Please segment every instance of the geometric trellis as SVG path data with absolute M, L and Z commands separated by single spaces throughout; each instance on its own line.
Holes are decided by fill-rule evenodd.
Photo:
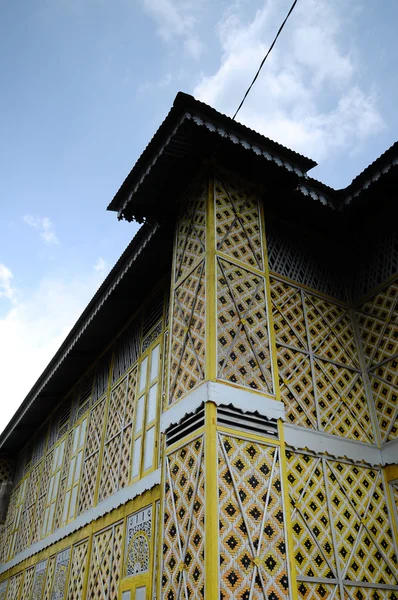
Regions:
M 125 487 L 129 481 L 133 415 L 137 377 L 137 366 L 111 391 L 107 423 L 103 461 L 101 472 L 99 495 L 99 502 L 117 492 L 121 488 Z
M 88 593 L 87 597 L 91 600 L 118 600 L 119 581 L 122 575 L 123 543 L 123 521 L 110 527 L 98 533 L 93 536 L 89 577 Z
M 330 363 L 315 359 L 315 377 L 318 395 L 319 418 L 321 427 L 326 432 L 367 443 L 373 443 L 372 425 L 361 375 L 354 371 Z
M 21 586 L 23 573 L 21 572 L 16 575 L 10 579 L 7 591 L 6 600 L 19 600 L 19 594 Z
M 162 579 L 162 598 L 181 600 L 201 600 L 205 597 L 204 586 L 204 532 L 205 522 L 204 439 L 202 435 L 165 457 L 165 490 L 164 513 L 163 554 Z
M 87 566 L 88 552 L 88 540 L 86 540 L 73 547 L 73 552 L 71 566 L 67 599 L 70 600 L 83 600 L 83 591 L 85 574 Z
M 142 573 L 148 572 L 150 565 L 150 551 L 152 528 L 152 506 L 149 506 L 128 517 L 127 522 L 126 534 L 125 569 L 126 576 L 130 576 Z
M 344 588 L 345 598 L 353 600 L 363 600 L 367 598 L 397 598 L 398 589 L 396 553 L 383 482 L 381 469 L 302 452 L 287 451 L 289 491 L 291 506 L 294 549 L 299 593 L 304 598 L 323 598 L 338 593 L 333 586 L 324 594 L 317 586 L 330 586 L 331 580 Z M 313 577 L 318 582 L 309 585 Z M 363 584 L 369 586 L 366 593 Z M 377 596 L 376 592 L 385 594 Z
M 37 564 L 35 570 L 31 600 L 41 600 L 42 598 L 45 580 L 46 571 L 47 565 L 47 559 Z
M 68 572 L 71 549 L 67 548 L 68 549 L 64 550 L 57 555 L 51 598 L 51 600 L 64 600 L 65 596 L 66 588 L 67 584 Z
M 367 365 L 368 374 L 372 389 L 376 413 L 381 433 L 381 439 L 382 443 L 396 439 L 398 435 L 398 283 L 394 282 L 385 289 L 379 292 L 358 306 L 356 313 L 358 328 Z
M 29 600 L 31 597 L 31 595 L 33 584 L 35 569 L 35 567 L 32 567 L 25 570 L 22 588 L 21 599 L 21 600 L 25 599 Z
M 99 456 L 103 431 L 103 425 L 105 414 L 106 399 L 104 398 L 91 409 L 90 418 L 87 435 L 84 461 L 83 465 L 78 503 L 78 515 L 93 507 L 95 499 L 95 491 L 98 472 L 99 460 Z
M 187 205 L 185 211 L 181 216 L 178 223 L 176 241 L 175 272 L 175 280 L 176 282 L 190 271 L 193 265 L 204 255 L 206 240 L 206 206 L 207 190 L 206 179 L 202 173 L 192 185 L 186 194 L 182 204 Z
M 330 434 L 367 443 L 374 443 L 373 426 L 356 346 L 354 330 L 349 310 L 329 300 L 324 299 L 297 286 L 281 281 L 275 277 L 271 277 L 271 296 L 281 396 L 286 408 L 287 418 L 291 423 L 324 431 Z
M 191 390 L 204 379 L 205 363 L 205 262 L 203 259 L 180 283 L 174 292 L 173 316 L 172 321 L 172 341 L 170 363 L 170 404 L 182 397 L 186 393 Z
M 228 261 L 218 258 L 217 286 L 218 312 L 217 316 L 218 328 L 217 336 L 218 340 L 218 378 L 268 393 L 273 393 L 272 372 L 269 342 L 266 306 L 265 278 L 233 264 Z
M 218 174 L 215 183 L 215 208 L 217 243 L 217 250 L 226 254 L 232 258 L 263 271 L 263 266 L 261 232 L 259 205 L 256 194 L 247 189 L 247 185 L 241 182 L 234 182 L 229 178 L 227 187 L 224 177 Z
M 55 569 L 55 564 L 56 558 L 57 557 L 53 556 L 48 560 L 48 567 L 47 567 L 45 583 L 44 588 L 44 592 L 42 598 L 44 600 L 50 600 L 50 597 L 53 580 L 54 573 Z
M 218 434 L 219 494 L 220 544 L 220 598 L 225 600 L 230 599 L 253 598 L 264 600 L 271 598 L 275 600 L 289 598 L 289 587 L 280 467 L 279 460 L 279 448 L 229 435 Z
M 5 600 L 6 596 L 7 589 L 8 585 L 8 580 L 6 580 L 0 583 L 0 600 Z

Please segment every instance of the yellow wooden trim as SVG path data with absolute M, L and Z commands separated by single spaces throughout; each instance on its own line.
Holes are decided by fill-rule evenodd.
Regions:
M 75 532 L 16 565 L 4 573 L 0 577 L 0 582 L 32 566 L 34 566 L 41 561 L 58 553 L 91 537 L 101 531 L 120 522 L 125 520 L 129 515 L 158 500 L 160 496 L 160 486 L 158 485 L 150 490 L 120 506 L 109 513 L 88 524 Z M 87 572 L 89 569 L 91 552 L 88 556 L 88 563 Z
M 261 227 L 263 247 L 263 258 L 265 273 L 267 308 L 268 323 L 269 329 L 268 333 L 270 348 L 275 396 L 277 400 L 281 400 L 281 395 L 279 381 L 279 376 L 277 360 L 277 354 L 276 341 L 272 308 L 271 291 L 270 276 L 268 258 L 266 235 L 264 209 L 263 205 L 260 201 L 260 211 Z
M 386 477 L 386 481 L 389 483 L 393 481 L 398 479 L 398 464 L 393 464 L 395 465 L 389 465 L 383 468 Z
M 209 166 L 208 175 L 208 189 L 206 219 L 206 321 L 206 368 L 205 379 L 215 381 L 217 374 L 217 293 L 216 288 L 217 284 L 216 275 L 216 247 L 215 224 L 214 189 L 214 174 L 211 166 Z
M 274 401 L 278 401 L 275 397 L 275 395 L 264 392 L 259 390 L 253 389 L 253 388 L 236 383 L 234 383 L 228 380 L 225 380 L 221 378 L 217 378 L 217 382 L 219 382 L 223 384 L 224 385 L 232 387 L 236 389 L 247 391 L 253 394 L 255 394 L 259 396 L 268 398 Z
M 278 447 L 280 445 L 280 441 L 274 438 L 262 436 L 246 431 L 237 429 L 236 427 L 233 428 L 217 425 L 217 431 L 239 439 L 246 439 L 258 442 L 268 446 L 270 445 Z
M 350 307 L 348 303 L 324 293 L 309 286 L 305 284 L 300 283 L 290 278 L 270 270 L 269 273 L 270 277 L 279 279 L 299 289 L 303 289 L 305 291 L 321 298 L 339 306 L 346 309 Z
M 388 508 L 388 515 L 391 517 L 393 533 L 393 537 L 396 545 L 395 548 L 397 548 L 398 544 L 398 520 L 397 522 L 398 507 L 395 507 L 395 500 L 393 496 L 393 492 L 392 487 L 389 483 L 387 471 L 388 467 L 381 469 L 383 481 L 383 485 L 385 490 L 385 495 L 387 500 Z M 393 467 L 398 468 L 395 464 Z
M 219 595 L 219 529 L 218 502 L 218 474 L 216 425 L 217 407 L 213 402 L 207 402 L 205 408 L 205 420 L 206 424 L 205 443 L 205 551 L 205 597 L 217 599 Z
M 90 571 L 90 567 L 92 548 L 93 537 L 91 534 L 88 539 L 87 551 L 86 566 L 83 580 L 82 593 L 82 599 L 87 598 Z M 70 584 L 70 580 L 67 583 L 68 587 Z M 71 565 L 72 563 L 72 557 L 71 559 Z M 72 550 L 73 552 L 73 547 Z
M 244 262 L 221 251 L 216 250 L 216 256 L 230 263 L 248 271 L 261 277 L 264 277 L 265 272 L 261 270 L 254 266 Z
M 165 456 L 168 456 L 183 447 L 187 444 L 200 437 L 205 433 L 205 428 L 206 427 L 202 426 L 182 439 L 167 447 L 167 450 L 165 450 Z
M 165 462 L 165 436 L 164 433 L 161 437 L 162 474 L 161 481 L 159 502 L 160 500 L 159 511 L 158 536 L 158 567 L 159 575 L 156 581 L 156 598 L 162 598 L 162 588 L 161 590 L 162 583 L 160 574 L 161 574 L 163 566 L 162 559 L 163 559 L 162 550 L 164 535 L 164 520 L 165 494 L 166 473 Z
M 283 502 L 284 508 L 288 558 L 289 574 L 288 574 L 290 583 L 291 595 L 292 600 L 298 600 L 297 572 L 294 557 L 294 542 L 292 532 L 292 525 L 291 520 L 289 496 L 288 492 L 289 488 L 289 484 L 287 474 L 287 464 L 285 451 L 284 426 L 281 420 L 279 418 L 278 424 L 280 443 L 280 461 L 281 475 L 283 483 Z

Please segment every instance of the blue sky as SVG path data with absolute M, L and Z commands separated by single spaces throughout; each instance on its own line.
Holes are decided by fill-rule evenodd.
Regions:
M 117 221 L 115 215 L 104 210 L 169 109 L 178 90 L 186 91 L 232 116 L 259 63 L 290 6 L 291 0 L 239 0 L 235 2 L 197 0 L 21 0 L 0 4 L 0 325 L 0 358 L 2 386 L 0 401 L 0 431 L 40 374 L 114 262 L 137 230 L 137 225 Z M 396 77 L 398 4 L 395 0 L 372 2 L 368 0 L 300 0 L 238 118 L 248 125 L 321 163 L 310 174 L 332 186 L 343 187 L 397 139 L 397 81 Z

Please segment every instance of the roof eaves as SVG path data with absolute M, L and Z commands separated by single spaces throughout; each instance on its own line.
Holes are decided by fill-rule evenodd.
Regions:
M 189 95 L 179 92 L 176 97 L 172 108 L 133 167 L 111 202 L 108 206 L 108 210 L 118 211 L 118 218 L 123 218 L 123 213 L 133 196 L 149 173 L 156 162 L 185 120 L 192 120 L 198 125 L 206 127 L 210 131 L 217 133 L 223 138 L 227 138 L 231 141 L 266 158 L 291 171 L 295 171 L 300 176 L 304 176 L 308 170 L 316 166 L 316 162 L 300 154 L 281 145 L 223 114 L 211 107 Z
M 367 189 L 373 184 L 377 182 L 394 167 L 398 166 L 398 142 L 396 142 L 374 161 L 363 170 L 359 175 L 354 178 L 348 187 L 340 191 L 344 199 L 343 202 L 344 206 L 350 205 L 351 201 L 360 195 L 362 191 Z

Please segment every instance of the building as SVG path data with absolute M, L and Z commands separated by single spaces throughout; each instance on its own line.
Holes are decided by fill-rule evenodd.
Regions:
M 266 138 L 180 92 L 165 119 L 108 207 L 123 218 L 144 223 L 0 437 L 1 461 L 0 600 L 120 600 L 160 598 L 166 600 L 232 599 L 237 600 L 392 600 L 398 598 L 397 539 L 398 470 L 398 248 L 396 194 L 398 179 L 398 143 L 391 147 L 343 190 L 333 190 L 307 175 L 315 162 Z

